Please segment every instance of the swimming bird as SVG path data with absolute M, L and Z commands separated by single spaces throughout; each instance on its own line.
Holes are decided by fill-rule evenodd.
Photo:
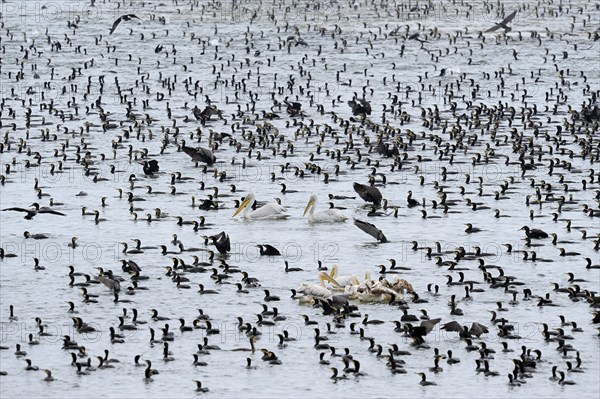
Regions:
M 195 391 L 198 392 L 205 393 L 209 391 L 209 388 L 205 387 L 202 386 L 202 382 L 198 380 L 194 380 L 195 384 L 196 382 L 196 387 Z
M 256 201 L 254 195 L 249 193 L 233 215 L 233 218 L 243 211 L 244 211 L 243 216 L 245 219 L 254 220 L 277 219 L 284 219 L 290 216 L 287 212 L 286 208 L 275 202 L 273 203 L 268 203 L 261 207 L 253 211 L 251 209 Z
M 272 295 L 271 295 L 269 290 L 263 290 L 265 294 L 264 300 L 268 302 L 271 301 L 280 301 L 280 299 L 278 296 Z
M 212 244 L 216 247 L 218 252 L 222 254 L 228 253 L 231 249 L 231 245 L 229 235 L 223 231 L 219 233 L 219 234 L 207 237 L 208 238 L 212 239 Z
M 562 371 L 558 371 L 558 373 L 560 376 L 559 380 L 558 381 L 559 385 L 576 385 L 576 383 L 574 381 L 570 380 L 565 380 L 565 373 Z
M 284 261 L 285 267 L 285 271 L 286 273 L 293 272 L 299 272 L 304 270 L 302 268 L 294 267 L 289 267 L 289 263 L 286 259 L 286 261 Z
M 45 372 L 46 376 L 44 379 L 44 381 L 49 382 L 54 381 L 51 370 L 47 369 L 42 370 Z
M 314 194 L 312 194 L 305 208 L 303 216 L 306 216 L 308 212 L 308 219 L 309 223 L 327 223 L 344 222 L 348 218 L 337 210 L 331 208 L 317 212 L 314 211 L 316 207 L 317 201 L 317 196 Z
M 151 176 L 155 173 L 159 172 L 160 168 L 159 167 L 158 161 L 154 160 L 150 160 L 148 161 L 144 161 L 143 166 L 143 171 L 145 175 Z
M 333 367 L 331 367 L 330 370 L 332 371 L 332 375 L 330 378 L 335 382 L 337 382 L 341 380 L 346 380 L 348 376 L 344 375 L 339 375 L 339 372 L 337 368 Z
M 37 240 L 43 239 L 47 239 L 50 237 L 46 234 L 42 233 L 33 233 L 33 234 L 27 231 L 25 231 L 24 234 L 24 236 L 26 239 L 31 238 Z
M 548 233 L 547 233 L 542 230 L 538 229 L 532 229 L 527 226 L 523 226 L 520 230 L 525 230 L 525 233 L 528 238 L 535 239 L 541 239 L 548 238 Z
M 279 250 L 273 246 L 269 244 L 259 244 L 256 246 L 260 249 L 259 250 L 261 256 L 281 256 L 281 254 Z
M 421 378 L 420 385 L 425 386 L 433 386 L 438 384 L 436 383 L 431 381 L 427 381 L 426 378 L 426 374 L 421 372 L 419 373 L 415 373 L 418 374 Z
M 372 110 L 371 107 L 370 103 L 364 99 L 354 99 L 349 101 L 348 100 L 348 104 L 351 108 L 353 112 L 353 115 L 361 115 L 363 116 L 370 115 Z

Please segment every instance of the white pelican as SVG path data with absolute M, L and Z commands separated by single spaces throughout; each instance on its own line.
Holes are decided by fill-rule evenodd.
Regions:
M 282 219 L 287 218 L 291 215 L 288 214 L 286 209 L 277 203 L 269 203 L 253 211 L 251 209 L 255 202 L 256 201 L 254 195 L 250 193 L 236 211 L 233 216 L 234 217 L 244 210 L 243 218 L 252 220 L 271 219 Z
M 354 275 L 348 275 L 342 276 L 338 275 L 338 265 L 334 264 L 330 273 L 329 277 L 335 280 L 338 286 L 344 287 L 348 286 L 357 285 L 361 284 L 357 276 L 353 274 Z
M 323 286 L 316 284 L 310 284 L 302 283 L 298 289 L 298 292 L 311 296 L 320 298 L 324 299 L 328 299 L 333 296 L 333 292 Z
M 306 216 L 308 212 L 308 219 L 309 223 L 327 223 L 344 222 L 348 218 L 339 211 L 335 209 L 327 209 L 316 213 L 314 212 L 317 202 L 317 197 L 314 193 L 309 197 L 309 201 L 305 209 L 303 216 Z
M 338 282 L 325 272 L 322 271 L 318 273 L 319 280 L 319 284 L 312 284 L 302 283 L 298 290 L 298 292 L 315 297 L 324 299 L 328 299 L 333 296 L 333 292 L 325 286 L 325 281 L 331 282 L 335 287 L 343 289 Z
M 414 292 L 411 284 L 407 281 L 397 276 L 390 282 L 384 278 L 380 280 L 372 280 L 370 277 L 370 270 L 365 271 L 365 280 L 361 283 L 356 275 L 342 276 L 337 275 L 338 269 L 337 265 L 334 265 L 330 274 L 324 271 L 318 272 L 319 284 L 309 284 L 303 283 L 297 291 L 311 297 L 323 299 L 331 299 L 335 297 L 334 293 L 341 290 L 350 299 L 356 299 L 362 302 L 377 303 L 387 303 L 394 298 L 403 299 L 405 291 Z M 326 281 L 332 284 L 326 285 Z

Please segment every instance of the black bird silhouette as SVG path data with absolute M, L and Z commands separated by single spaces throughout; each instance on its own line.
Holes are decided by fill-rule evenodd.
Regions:
M 158 161 L 154 160 L 149 160 L 151 161 L 144 161 L 143 168 L 144 174 L 147 175 L 153 175 L 153 174 L 158 172 L 159 168 Z
M 133 18 L 140 19 L 134 14 L 127 14 L 121 16 L 114 21 L 109 33 L 110 34 L 112 34 L 121 22 L 122 21 L 129 21 L 133 19 Z
M 222 111 L 221 111 L 214 106 L 210 105 L 204 108 L 204 110 L 200 111 L 200 110 L 196 105 L 193 109 L 194 116 L 195 116 L 197 120 L 200 120 L 203 125 L 214 115 L 220 115 L 218 116 L 222 118 Z
M 287 99 L 283 101 L 287 105 L 286 111 L 292 116 L 294 116 L 301 115 L 302 111 L 302 109 L 301 111 L 302 105 L 298 102 L 289 102 Z
M 358 99 L 357 101 L 353 100 L 348 101 L 348 105 L 352 108 L 353 114 L 353 115 L 357 116 L 358 115 L 370 115 L 371 113 L 371 107 L 369 102 L 363 99 Z
M 33 209 L 29 209 L 17 207 L 13 207 L 4 209 L 1 211 L 13 211 L 24 212 L 28 214 L 23 218 L 30 220 L 38 214 L 42 213 L 49 214 L 53 214 L 63 216 L 67 216 L 60 212 L 51 209 L 47 207 L 41 207 L 37 202 L 32 204 Z
M 379 205 L 381 202 L 383 197 L 379 189 L 373 186 L 361 184 L 356 182 L 352 185 L 355 191 L 363 200 L 367 202 L 371 202 L 375 205 Z
M 541 239 L 548 238 L 548 234 L 545 232 L 539 229 L 532 229 L 527 226 L 523 226 L 520 230 L 524 230 L 527 237 L 533 239 Z
M 487 33 L 495 31 L 501 28 L 504 28 L 505 32 L 505 33 L 509 32 L 513 29 L 507 26 L 507 24 L 511 22 L 513 20 L 517 13 L 516 9 L 509 15 L 500 22 L 491 28 L 485 31 L 485 33 Z
M 231 250 L 230 243 L 230 239 L 228 235 L 223 231 L 218 234 L 218 235 L 208 237 L 213 240 L 213 243 L 217 249 L 219 253 L 226 253 L 230 251 Z
M 281 256 L 281 254 L 279 250 L 273 246 L 269 244 L 260 244 L 256 246 L 259 248 L 261 256 Z

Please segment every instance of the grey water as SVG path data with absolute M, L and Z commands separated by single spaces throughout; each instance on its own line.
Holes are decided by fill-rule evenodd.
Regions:
M 542 133 L 536 144 L 547 147 L 543 134 L 553 135 L 568 115 L 568 106 L 579 110 L 588 92 L 600 89 L 600 41 L 589 38 L 599 27 L 600 11 L 591 2 L 575 0 L 568 2 L 502 2 L 506 15 L 520 7 L 511 32 L 478 34 L 502 19 L 496 3 L 327 1 L 321 2 L 266 1 L 206 2 L 158 1 L 111 3 L 25 1 L 2 3 L 2 133 L 13 146 L 0 155 L 6 182 L 0 189 L 0 208 L 27 207 L 35 201 L 47 207 L 49 198 L 64 204 L 53 208 L 68 216 L 41 214 L 28 221 L 21 212 L 0 212 L 1 247 L 10 255 L 0 262 L 0 344 L 10 349 L 0 351 L 0 396 L 51 397 L 101 395 L 108 397 L 196 397 L 194 380 L 201 380 L 213 397 L 303 397 L 308 395 L 386 397 L 391 395 L 461 397 L 486 394 L 495 397 L 597 397 L 600 390 L 600 351 L 598 333 L 589 303 L 554 291 L 551 282 L 570 288 L 565 272 L 573 272 L 583 290 L 600 291 L 600 270 L 585 268 L 585 257 L 600 264 L 600 256 L 593 243 L 600 231 L 600 218 L 585 215 L 583 203 L 597 210 L 598 179 L 583 190 L 580 183 L 599 168 L 581 157 L 577 140 L 564 131 L 562 147 L 576 156 L 556 152 L 522 175 L 518 164 L 504 164 L 505 155 L 516 161 L 510 142 L 497 144 L 480 126 L 470 128 L 478 141 L 463 152 L 457 150 L 453 163 L 438 161 L 429 138 L 417 140 L 404 167 L 390 172 L 393 160 L 370 151 L 363 134 L 375 141 L 375 134 L 364 127 L 345 102 L 364 92 L 374 111 L 368 119 L 408 132 L 448 138 L 448 133 L 422 126 L 421 109 L 439 107 L 441 117 L 455 123 L 443 86 L 453 84 L 459 114 L 471 115 L 462 96 L 471 97 L 470 79 L 481 86 L 475 104 L 508 103 L 520 113 L 525 88 L 527 106 L 553 107 L 557 100 L 544 95 L 559 84 L 569 100 L 558 102 L 558 110 L 535 117 Z M 428 303 L 411 305 L 410 313 L 419 315 L 420 307 L 443 320 L 425 339 L 432 349 L 413 349 L 410 339 L 393 330 L 403 312 L 385 303 L 356 303 L 361 313 L 386 323 L 363 327 L 386 350 L 393 342 L 413 354 L 405 357 L 407 375 L 394 375 L 367 349 L 370 344 L 349 333 L 351 319 L 327 341 L 341 353 L 347 346 L 366 375 L 332 383 L 330 366 L 319 365 L 319 351 L 314 349 L 314 326 L 304 325 L 303 314 L 318 322 L 323 335 L 330 317 L 289 297 L 302 282 L 317 283 L 317 261 L 363 280 L 366 270 L 378 277 L 378 264 L 389 266 L 389 258 L 411 269 L 400 273 Z M 247 337 L 237 329 L 237 316 L 254 325 L 264 302 L 262 288 L 239 295 L 233 285 L 216 285 L 207 274 L 186 274 L 192 289 L 178 289 L 165 273 L 174 256 L 192 264 L 192 254 L 207 262 L 204 237 L 224 230 L 231 236 L 232 252 L 215 257 L 248 272 L 282 300 L 268 303 L 288 318 L 266 328 L 256 346 L 274 351 L 283 364 L 273 366 L 261 360 L 262 353 L 234 352 L 230 349 L 250 346 Z M 500 266 L 534 292 L 533 301 L 523 301 L 522 287 L 516 286 L 518 303 L 510 306 L 511 296 L 484 283 L 475 260 L 460 260 L 466 279 L 480 282 L 472 300 L 458 302 L 465 316 L 450 316 L 449 296 L 464 297 L 464 286 L 446 286 L 446 275 L 459 276 L 439 266 L 421 250 L 411 250 L 413 240 L 425 248 L 439 242 L 445 252 L 460 247 L 490 253 L 484 262 Z M 319 209 L 327 208 L 328 194 L 354 196 L 352 182 L 367 183 L 375 161 L 388 180 L 378 186 L 390 205 L 382 217 L 368 217 L 369 208 L 360 198 L 334 201 L 350 219 L 340 224 L 308 224 L 302 213 L 311 193 L 319 195 Z M 121 274 L 120 259 L 134 259 L 148 278 L 133 295 L 120 294 L 131 303 L 114 304 L 112 293 L 103 286 L 88 286 L 99 302 L 85 305 L 78 289 L 69 286 L 68 265 L 95 277 L 98 266 Z M 583 373 L 566 373 L 577 385 L 562 386 L 550 380 L 552 365 L 566 372 L 569 359 L 555 349 L 559 343 L 544 341 L 541 323 L 560 328 L 559 314 L 576 323 L 584 332 L 564 328 L 581 357 Z M 457 334 L 440 330 L 440 325 L 453 320 L 469 325 L 477 320 L 491 330 L 477 340 L 496 350 L 490 367 L 501 375 L 488 378 L 474 371 L 479 352 L 466 352 Z M 175 144 L 175 129 L 191 145 L 190 133 L 202 130 L 201 146 L 207 147 L 210 132 L 232 134 L 245 148 L 238 152 L 224 140 L 215 153 L 218 162 L 203 173 Z M 292 216 L 286 220 L 249 222 L 233 217 L 234 201 L 249 193 L 268 203 L 279 197 Z M 193 367 L 192 358 L 206 331 L 179 332 L 179 317 L 190 326 L 201 308 L 221 331 L 208 341 L 222 348 L 200 358 L 209 366 Z M 106 349 L 121 362 L 79 377 L 60 338 L 66 334 L 85 347 L 95 367 Z M 519 387 L 509 387 L 507 377 L 523 346 L 543 352 L 532 378 Z M 231 126 L 237 122 L 251 133 L 264 121 L 273 125 L 282 139 L 279 149 L 256 147 L 248 157 L 248 142 Z M 281 119 L 263 120 L 261 110 L 271 111 L 273 95 L 302 103 L 309 136 L 281 109 Z M 176 339 L 168 347 L 176 360 L 164 363 L 161 344 L 150 345 L 148 325 L 158 331 L 165 323 L 150 320 L 152 307 L 168 318 Z M 136 308 L 147 324 L 126 335 L 124 344 L 110 344 L 109 326 L 117 326 L 124 309 Z M 514 353 L 504 353 L 490 315 L 499 300 L 509 310 L 498 315 L 508 319 L 521 339 L 506 340 Z M 173 234 L 186 246 L 203 250 L 163 256 L 157 248 L 133 255 L 123 254 L 119 243 L 140 239 L 143 246 L 165 245 L 174 253 Z M 530 181 L 550 183 L 557 192 L 578 202 L 565 203 L 556 222 L 557 202 L 525 205 L 536 196 Z M 207 106 L 205 95 L 224 113 L 227 124 L 215 117 L 203 127 L 194 117 L 191 108 Z M 145 177 L 140 162 L 127 156 L 129 145 L 138 158 L 142 148 L 159 161 L 161 173 Z M 525 247 L 523 225 L 558 234 L 559 244 L 534 240 L 535 247 Z M 392 104 L 388 93 L 397 94 L 411 120 L 403 123 L 388 113 L 383 123 L 382 104 Z M 339 137 L 347 134 L 330 113 L 351 121 L 354 148 L 321 133 L 328 124 Z M 207 212 L 192 207 L 191 197 L 204 198 L 218 186 L 222 209 Z M 136 174 L 134 194 L 143 198 L 135 221 L 118 189 L 130 191 L 129 175 Z M 370 221 L 386 234 L 389 243 L 378 243 L 353 225 L 352 218 Z M 496 128 L 498 137 L 510 137 L 512 128 L 531 136 L 533 129 L 516 116 L 511 127 L 503 118 Z M 104 180 L 95 182 L 75 160 L 83 137 L 96 175 Z M 432 373 L 434 347 L 462 359 L 456 366 L 442 361 L 443 373 Z M 457 204 L 448 213 L 432 208 L 432 199 L 439 202 L 436 180 Z M 13 354 L 18 343 L 36 367 L 52 370 L 54 381 L 45 382 L 43 371 L 24 371 L 25 361 Z M 89 108 L 101 94 L 103 108 L 117 128 L 104 131 L 96 108 Z M 195 233 L 190 225 L 177 226 L 175 215 L 191 221 L 203 215 L 211 226 Z M 120 99 L 125 93 L 138 121 L 153 120 L 141 125 L 142 142 Z M 161 373 L 145 382 L 144 368 L 133 365 L 137 354 Z M 281 250 L 283 257 L 260 257 L 256 244 L 269 243 Z M 428 219 L 405 202 L 409 190 L 418 201 L 425 197 Z M 96 333 L 80 334 L 74 330 L 71 315 L 97 327 Z M 63 173 L 50 174 L 51 165 L 67 139 Z M 550 176 L 547 166 L 550 157 L 569 161 L 573 170 L 556 169 Z M 397 38 L 409 25 L 413 33 L 420 27 L 425 43 Z M 236 113 L 254 114 L 246 106 L 256 97 L 256 122 L 244 122 Z M 280 349 L 276 335 L 285 329 L 297 340 Z M 43 157 L 39 166 L 26 168 L 27 148 Z M 495 152 L 488 163 L 472 161 L 488 144 Z M 281 45 L 296 29 L 307 45 Z M 131 12 L 140 20 L 124 21 L 109 35 L 114 19 Z M 176 195 L 170 195 L 171 172 L 194 178 L 176 182 Z M 557 307 L 538 307 L 536 297 L 548 293 Z M 553 262 L 522 261 L 522 249 Z M 514 178 L 503 200 L 494 200 L 494 192 Z M 329 151 L 343 151 L 339 176 Z M 36 316 L 41 318 L 51 336 L 37 336 Z M 24 239 L 25 231 L 49 234 L 46 240 Z M 423 372 L 438 386 L 421 387 L 418 372 Z M 198 283 L 218 291 L 219 295 L 198 295 Z M 465 204 L 466 197 L 490 208 L 473 211 Z M 146 222 L 158 207 L 170 217 Z M 345 156 L 355 159 L 358 149 L 364 157 L 352 170 Z M 42 128 L 57 136 L 57 141 L 41 141 Z M 100 224 L 80 211 L 100 210 Z M 483 231 L 466 235 L 464 223 L 472 223 Z M 303 272 L 284 273 L 284 259 Z M 46 35 L 61 43 L 62 50 L 53 52 Z M 427 292 L 429 282 L 440 286 L 439 297 Z M 26 107 L 32 108 L 32 126 L 25 126 Z M 13 304 L 18 320 L 8 320 L 8 305 Z M 310 173 L 305 164 L 319 164 L 322 173 Z M 560 257 L 558 246 L 580 255 Z M 246 85 L 245 92 L 231 84 L 232 77 Z M 146 195 L 144 185 L 166 194 Z M 279 182 L 298 192 L 282 194 Z M 67 301 L 74 301 L 77 314 L 68 313 Z M 342 361 L 332 356 L 330 365 L 342 369 Z M 61 121 L 60 113 L 74 114 L 76 102 L 78 114 Z M 46 270 L 33 271 L 35 257 Z M 76 249 L 68 246 L 72 236 L 79 237 Z M 38 108 L 51 101 L 56 112 Z M 303 179 L 294 174 L 294 166 L 306 172 Z M 568 181 L 569 191 L 562 190 L 561 174 Z M 27 345 L 31 333 L 41 344 Z M 589 136 L 597 149 L 598 131 Z M 131 127 L 130 137 L 114 144 Z M 321 115 L 314 104 L 322 104 L 327 113 Z M 104 92 L 100 93 L 99 77 L 104 75 Z M 290 142 L 294 153 L 281 154 Z M 161 155 L 165 135 L 171 140 Z M 248 355 L 256 369 L 246 369 Z M 35 181 L 45 196 L 38 199 Z M 494 218 L 494 209 L 509 217 Z M 222 183 L 214 171 L 227 174 Z M 28 147 L 16 151 L 22 139 Z M 478 177 L 484 178 L 480 197 Z M 465 73 L 460 89 L 455 82 Z M 417 153 L 430 160 L 416 161 Z

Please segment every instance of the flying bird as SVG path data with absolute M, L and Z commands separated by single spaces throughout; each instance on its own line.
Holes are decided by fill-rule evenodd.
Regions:
M 33 209 L 29 209 L 17 207 L 13 207 L 4 209 L 1 211 L 13 211 L 24 212 L 28 214 L 24 218 L 27 220 L 31 220 L 38 214 L 44 213 L 47 214 L 53 214 L 63 216 L 67 216 L 60 212 L 51 209 L 47 207 L 41 207 L 37 202 L 32 204 Z
M 509 15 L 500 22 L 491 28 L 485 31 L 485 33 L 487 33 L 495 31 L 501 28 L 505 29 L 505 33 L 511 32 L 512 28 L 507 26 L 507 24 L 511 22 L 513 20 L 517 13 L 516 9 Z
M 110 34 L 112 34 L 121 22 L 122 21 L 129 21 L 133 19 L 133 18 L 140 19 L 134 14 L 127 14 L 121 16 L 114 21 L 109 33 Z

